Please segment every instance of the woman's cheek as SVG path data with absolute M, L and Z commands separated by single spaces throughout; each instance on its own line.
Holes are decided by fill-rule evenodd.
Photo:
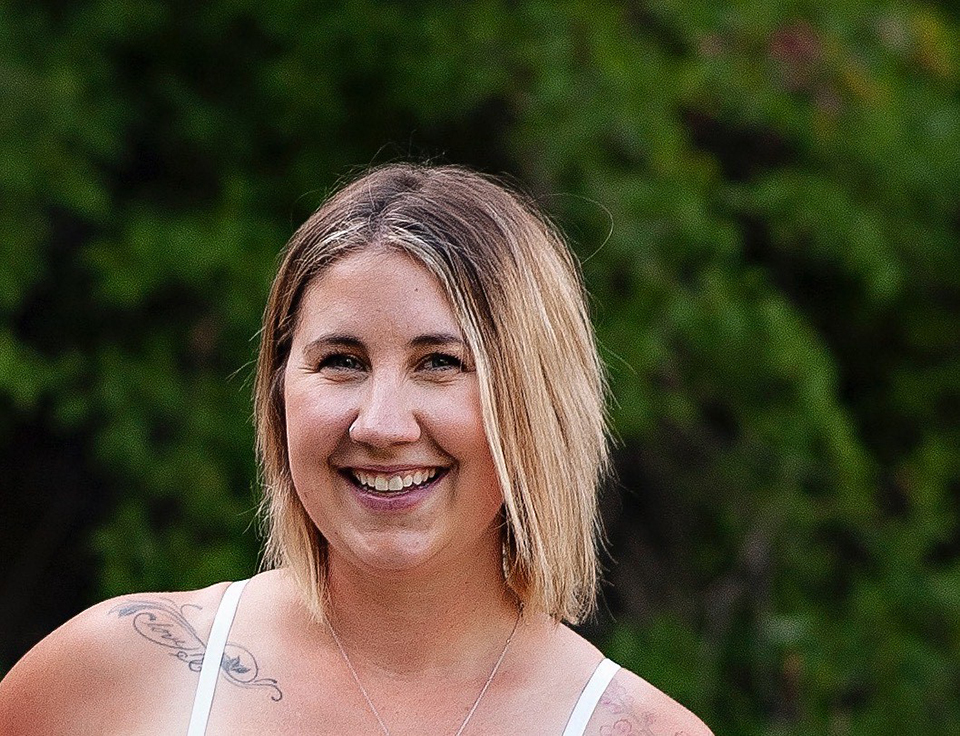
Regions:
M 287 428 L 287 435 L 292 464 L 299 460 L 307 460 L 312 464 L 322 463 L 324 465 L 336 448 L 347 436 L 351 416 L 348 406 L 340 397 L 318 390 L 308 390 L 298 387 L 288 393 L 286 410 Z

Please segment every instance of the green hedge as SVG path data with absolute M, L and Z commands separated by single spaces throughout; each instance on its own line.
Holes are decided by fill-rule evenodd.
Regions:
M 691 706 L 720 734 L 864 734 L 950 732 L 960 726 L 960 266 L 960 18 L 951 5 L 926 2 L 486 2 L 103 2 L 9 2 L 0 15 L 0 431 L 8 443 L 16 427 L 38 426 L 83 444 L 82 471 L 100 477 L 105 520 L 87 535 L 98 562 L 96 595 L 201 585 L 250 573 L 256 557 L 250 383 L 259 317 L 279 247 L 339 178 L 369 163 L 431 156 L 517 177 L 561 223 L 583 261 L 612 387 L 622 501 L 610 514 L 616 623 L 603 619 L 596 633 L 609 652 Z M 30 521 L 10 517 L 0 524 L 8 539 L 27 538 Z

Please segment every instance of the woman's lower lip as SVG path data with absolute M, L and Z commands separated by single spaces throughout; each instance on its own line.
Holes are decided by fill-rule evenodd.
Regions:
M 445 471 L 429 481 L 418 486 L 412 486 L 408 489 L 387 493 L 379 493 L 372 490 L 368 490 L 351 480 L 348 481 L 358 501 L 368 509 L 385 512 L 406 510 L 415 506 L 432 492 L 437 482 L 445 475 Z

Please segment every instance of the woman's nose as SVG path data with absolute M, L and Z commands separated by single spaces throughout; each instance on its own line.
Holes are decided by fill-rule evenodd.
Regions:
M 416 442 L 421 437 L 421 428 L 412 406 L 401 385 L 396 381 L 371 377 L 361 396 L 356 417 L 349 429 L 349 436 L 355 442 L 375 447 L 388 447 L 392 445 Z

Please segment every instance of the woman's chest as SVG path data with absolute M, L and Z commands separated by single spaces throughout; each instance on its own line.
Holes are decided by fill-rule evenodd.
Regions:
M 354 682 L 340 682 L 327 687 L 301 687 L 294 683 L 288 687 L 279 701 L 263 697 L 264 693 L 244 692 L 219 693 L 211 708 L 206 735 L 211 736 L 275 733 L 341 736 L 345 734 L 388 734 L 392 736 L 457 734 L 466 719 L 463 735 L 506 736 L 528 734 L 540 736 L 561 735 L 577 697 L 575 689 L 528 686 L 518 689 L 490 688 L 471 713 L 477 694 L 458 687 L 434 684 L 427 688 L 410 687 L 404 697 L 378 692 L 368 692 L 369 703 Z

